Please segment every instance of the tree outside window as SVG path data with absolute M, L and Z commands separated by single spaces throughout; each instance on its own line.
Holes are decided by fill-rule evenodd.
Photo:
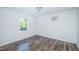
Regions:
M 27 19 L 25 18 L 21 18 L 20 21 L 20 31 L 24 31 L 27 30 Z

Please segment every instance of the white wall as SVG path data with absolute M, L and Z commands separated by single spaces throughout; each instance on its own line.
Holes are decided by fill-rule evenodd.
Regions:
M 77 10 L 77 45 L 79 48 L 79 7 Z
M 35 35 L 35 31 L 34 33 L 35 29 L 35 18 L 31 16 L 23 14 L 19 12 L 14 11 L 3 8 L 0 8 L 0 46 L 3 45 L 7 44 L 8 43 L 15 42 L 13 41 L 21 40 L 21 39 L 29 37 Z M 28 26 L 27 30 L 23 32 L 19 31 L 19 21 L 21 17 L 26 17 L 28 21 Z
M 61 40 L 70 42 L 75 43 L 76 43 L 77 37 L 77 23 L 76 10 L 62 11 L 64 12 L 53 13 L 46 15 L 42 15 L 37 17 L 33 17 L 33 16 L 20 13 L 20 12 L 7 9 L 3 8 L 0 8 L 0 47 L 1 45 L 5 45 L 5 44 L 20 40 L 24 38 L 26 38 L 32 36 L 36 34 L 41 35 L 43 36 L 52 38 Z M 19 21 L 21 17 L 26 17 L 28 21 L 28 27 L 27 31 L 21 32 L 19 30 Z M 51 21 L 51 17 L 52 17 L 54 16 L 58 16 L 58 20 L 56 21 Z M 79 40 L 78 41 L 79 43 Z
M 1 11 L 0 14 L 0 45 L 1 43 L 3 40 L 2 41 L 3 37 L 3 31 L 2 33 L 3 29 L 3 19 L 2 21 L 3 17 L 1 13 L 3 11 L 0 10 Z
M 68 10 L 70 11 L 66 10 L 68 11 L 57 12 L 59 13 L 53 13 L 46 15 L 42 15 L 38 17 L 38 24 L 37 22 L 38 26 L 38 30 L 37 34 L 47 37 L 48 37 L 61 40 L 70 42 L 75 43 L 76 43 L 77 37 L 77 26 L 76 22 L 77 24 L 76 14 L 76 10 Z M 51 17 L 53 17 L 54 16 L 58 16 L 58 20 L 56 21 L 51 21 Z

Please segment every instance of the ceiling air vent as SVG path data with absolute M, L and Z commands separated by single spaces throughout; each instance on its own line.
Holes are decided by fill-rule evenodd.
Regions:
M 58 19 L 58 17 L 56 16 L 52 17 L 51 16 L 51 21 L 57 21 Z

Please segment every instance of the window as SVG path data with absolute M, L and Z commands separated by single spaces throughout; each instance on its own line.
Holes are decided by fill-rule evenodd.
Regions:
M 27 30 L 27 19 L 25 18 L 21 18 L 20 21 L 20 31 L 24 31 Z

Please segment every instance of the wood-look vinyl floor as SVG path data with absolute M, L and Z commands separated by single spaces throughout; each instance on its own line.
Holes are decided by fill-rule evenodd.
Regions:
M 0 47 L 0 51 L 16 51 L 17 47 L 21 44 L 25 42 L 28 42 L 29 43 L 32 50 L 33 51 L 78 51 L 78 48 L 76 44 L 68 42 L 58 40 L 54 39 L 49 39 L 51 38 L 44 37 L 37 35 L 34 36 L 29 38 L 19 41 L 13 43 Z

